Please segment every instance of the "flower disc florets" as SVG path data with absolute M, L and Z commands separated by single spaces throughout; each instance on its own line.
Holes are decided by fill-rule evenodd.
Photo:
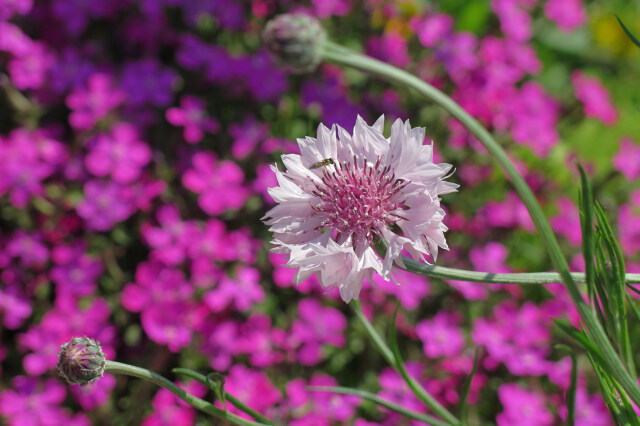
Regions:
M 374 271 L 389 280 L 393 261 L 401 262 L 400 252 L 404 249 L 416 260 L 427 261 L 425 255 L 436 258 L 438 248 L 447 248 L 443 233 L 448 229 L 442 222 L 445 212 L 441 209 L 439 195 L 454 191 L 458 186 L 443 180 L 451 168 L 449 164 L 434 164 L 432 146 L 424 144 L 424 128 L 411 128 L 409 122 L 396 121 L 391 128 L 391 137 L 387 139 L 382 135 L 383 117 L 370 127 L 359 116 L 352 136 L 340 127 L 319 126 L 317 138 L 298 139 L 301 155 L 288 154 L 282 157 L 287 172 L 282 172 L 273 166 L 279 186 L 268 190 L 278 205 L 269 211 L 264 219 L 274 234 L 274 251 L 290 254 L 288 266 L 300 269 L 295 280 L 300 283 L 316 272 L 324 287 L 337 286 L 343 299 L 348 302 L 353 298 L 357 299 L 365 276 L 370 280 Z M 379 257 L 372 247 L 376 238 L 386 240 L 388 247 L 384 260 Z
M 58 361 L 57 366 L 59 374 L 70 384 L 78 384 L 83 385 L 93 383 L 104 375 L 106 362 L 105 355 L 102 351 L 100 344 L 96 340 L 86 337 L 77 337 L 62 345 L 58 355 Z

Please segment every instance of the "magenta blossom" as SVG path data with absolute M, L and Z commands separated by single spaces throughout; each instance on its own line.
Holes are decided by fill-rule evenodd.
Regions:
M 338 287 L 345 302 L 358 298 L 365 276 L 372 282 L 373 271 L 389 280 L 393 262 L 402 262 L 400 252 L 404 249 L 416 260 L 426 261 L 425 256 L 437 257 L 438 247 L 448 249 L 443 233 L 448 229 L 442 222 L 445 212 L 440 206 L 440 195 L 455 191 L 457 185 L 443 181 L 452 166 L 433 163 L 433 149 L 431 145 L 424 145 L 424 128 L 411 128 L 409 122 L 396 121 L 391 128 L 391 138 L 382 136 L 383 116 L 371 127 L 359 116 L 352 136 L 340 127 L 329 129 L 320 124 L 317 138 L 298 139 L 301 155 L 289 154 L 281 156 L 287 171 L 283 173 L 273 166 L 279 185 L 268 192 L 278 204 L 263 217 L 273 233 L 274 252 L 290 254 L 288 266 L 299 269 L 295 282 L 302 282 L 315 273 L 324 287 Z M 377 239 L 386 240 L 388 245 L 386 256 L 382 260 L 372 247 Z
M 110 176 L 116 183 L 127 184 L 132 183 L 140 177 L 143 168 L 150 162 L 152 154 L 148 144 L 139 140 L 138 132 L 134 126 L 128 123 L 119 123 L 113 127 L 109 133 L 98 135 L 94 141 L 88 154 L 85 159 L 85 164 L 89 172 L 95 176 L 103 177 Z
M 584 112 L 586 116 L 596 118 L 600 120 L 607 125 L 612 125 L 618 120 L 618 114 L 616 108 L 611 102 L 608 91 L 596 77 L 590 77 L 585 75 L 579 71 L 572 72 L 571 78 L 575 91 L 576 97 L 584 103 Z
M 631 139 L 629 138 L 623 138 L 618 152 L 613 158 L 613 163 L 617 170 L 621 172 L 628 180 L 634 180 L 640 177 L 640 146 Z
M 198 203 L 202 210 L 211 215 L 219 215 L 229 208 L 234 209 L 240 208 L 248 198 L 249 192 L 243 185 L 244 175 L 240 167 L 235 163 L 228 161 L 218 162 L 215 154 L 208 152 L 199 152 L 193 156 L 193 168 L 186 171 L 182 179 L 184 185 L 190 190 L 199 194 Z
M 67 96 L 66 101 L 67 105 L 72 111 L 69 117 L 69 122 L 72 127 L 77 130 L 86 130 L 90 129 L 99 121 L 105 118 L 109 112 L 115 109 L 123 102 L 125 95 L 120 89 L 114 87 L 110 76 L 106 74 L 94 74 L 89 79 L 87 83 L 87 89 L 77 89 Z
M 195 143 L 199 142 L 204 138 L 205 132 L 214 133 L 218 131 L 220 127 L 217 121 L 212 118 L 206 116 L 205 105 L 203 100 L 194 96 L 183 96 L 180 101 L 180 108 L 174 107 L 168 109 L 166 113 L 166 118 L 168 122 L 176 126 L 184 126 L 184 138 L 187 143 Z

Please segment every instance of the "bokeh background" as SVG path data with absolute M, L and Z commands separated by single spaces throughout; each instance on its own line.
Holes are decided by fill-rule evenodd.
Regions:
M 226 390 L 282 425 L 416 424 L 357 398 L 309 391 L 307 385 L 342 385 L 367 390 L 419 412 L 429 412 L 378 353 L 337 291 L 324 293 L 314 277 L 296 287 L 285 257 L 268 253 L 270 236 L 260 219 L 273 203 L 266 190 L 276 182 L 270 168 L 283 153 L 297 153 L 296 138 L 314 134 L 319 122 L 352 129 L 358 114 L 370 123 L 384 113 L 388 126 L 398 118 L 426 128 L 439 162 L 454 164 L 459 191 L 444 198 L 450 251 L 441 253 L 437 264 L 493 272 L 550 270 L 550 264 L 526 211 L 500 169 L 458 122 L 403 88 L 325 63 L 308 75 L 294 75 L 276 66 L 261 46 L 260 33 L 267 20 L 284 11 L 316 15 L 333 40 L 408 70 L 446 92 L 496 135 L 538 196 L 575 271 L 582 270 L 575 160 L 587 167 L 598 199 L 617 230 L 630 272 L 640 272 L 640 89 L 638 85 L 639 49 L 628 40 L 615 19 L 616 12 L 633 32 L 640 34 L 639 6 L 623 0 L 508 0 L 386 1 L 314 0 L 303 2 L 264 0 L 3 0 L 0 11 L 0 424 L 188 425 L 212 422 L 179 402 L 170 394 L 140 380 L 109 376 L 87 387 L 67 386 L 55 374 L 58 348 L 71 337 L 87 335 L 100 341 L 109 359 L 143 366 L 177 380 L 170 370 L 177 366 L 226 374 Z M 363 309 L 384 333 L 397 300 L 403 305 L 397 325 L 408 369 L 440 401 L 455 412 L 463 384 L 470 371 L 475 348 L 483 349 L 471 390 L 469 411 L 472 424 L 560 425 L 566 416 L 565 394 L 569 384 L 570 359 L 553 345 L 568 342 L 551 320 L 565 317 L 577 326 L 577 316 L 562 285 L 526 286 L 447 282 L 397 272 L 398 285 L 380 280 L 361 293 Z M 580 356 L 577 425 L 611 424 L 587 360 Z M 181 384 L 195 394 L 210 398 L 203 386 L 188 381 Z

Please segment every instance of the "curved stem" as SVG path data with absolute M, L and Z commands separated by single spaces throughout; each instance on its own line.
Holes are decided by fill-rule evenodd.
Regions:
M 195 408 L 208 414 L 237 425 L 248 426 L 264 425 L 263 424 L 244 419 L 232 413 L 226 412 L 216 407 L 212 404 L 188 393 L 186 391 L 164 377 L 146 369 L 117 362 L 106 360 L 105 372 L 116 374 L 122 374 L 147 380 L 169 391 Z
M 376 404 L 389 409 L 410 418 L 421 421 L 432 426 L 448 426 L 449 424 L 428 415 L 415 412 L 408 409 L 400 405 L 382 398 L 375 394 L 360 390 L 337 386 L 336 387 L 326 386 L 307 386 L 307 390 L 322 392 L 329 392 L 350 395 L 354 395 L 373 402 Z
M 517 273 L 492 273 L 472 271 L 425 264 L 403 257 L 404 267 L 399 268 L 407 271 L 434 278 L 453 280 L 458 280 L 482 283 L 517 284 L 543 284 L 560 283 L 562 279 L 559 273 L 553 272 Z M 640 283 L 640 274 L 634 274 L 628 273 L 626 276 L 626 282 L 630 284 L 636 284 Z M 576 283 L 586 283 L 585 273 L 572 272 L 571 275 Z
M 567 263 L 548 221 L 530 188 L 516 169 L 504 150 L 483 126 L 447 95 L 413 75 L 390 65 L 358 53 L 331 42 L 326 42 L 323 54 L 323 60 L 342 66 L 349 67 L 370 73 L 414 90 L 427 99 L 439 105 L 468 129 L 486 148 L 502 167 L 510 179 L 521 200 L 530 213 L 532 220 L 546 247 L 554 267 L 559 273 L 581 317 L 587 332 L 600 349 L 609 368 L 616 380 L 636 404 L 640 406 L 640 387 L 637 382 L 626 369 L 612 345 L 591 307 L 586 304 L 572 277 Z
M 404 365 L 398 365 L 393 352 L 387 345 L 364 314 L 358 301 L 353 300 L 350 304 L 357 317 L 363 325 L 371 338 L 387 362 L 401 375 L 413 392 L 419 391 L 422 396 L 427 397 L 424 401 L 434 413 L 438 415 L 445 420 L 448 425 L 458 426 L 460 423 L 457 418 L 429 394 L 427 390 L 423 388 L 419 382 L 407 374 Z

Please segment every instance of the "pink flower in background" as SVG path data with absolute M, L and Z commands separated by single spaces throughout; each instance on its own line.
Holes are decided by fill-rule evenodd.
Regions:
M 261 302 L 266 298 L 263 290 L 259 283 L 260 275 L 257 269 L 246 267 L 242 267 L 237 270 L 233 278 L 226 276 L 222 277 L 217 287 L 207 293 L 204 297 L 204 301 L 210 309 L 216 312 L 220 312 L 232 306 L 239 311 L 245 311 L 251 308 L 255 304 Z
M 631 139 L 629 138 L 623 138 L 620 144 L 619 152 L 613 157 L 613 163 L 617 170 L 624 174 L 625 177 L 629 180 L 634 180 L 640 177 L 640 146 Z
M 152 401 L 153 413 L 144 418 L 141 426 L 190 426 L 194 424 L 196 419 L 196 413 L 193 408 L 166 389 L 159 389 Z M 186 384 L 180 383 L 175 383 L 187 392 L 199 398 L 203 398 L 207 392 L 206 387 L 197 382 L 193 381 Z
M 455 316 L 443 311 L 441 311 L 429 320 L 424 320 L 416 325 L 416 332 L 423 344 L 424 353 L 430 358 L 447 357 L 452 357 L 459 354 L 463 349 L 465 344 L 465 340 L 461 330 L 457 323 Z
M 509 383 L 501 385 L 498 392 L 499 399 L 503 406 L 503 410 L 496 418 L 497 426 L 509 426 L 517 424 L 523 426 L 545 426 L 554 424 L 553 417 L 547 408 L 543 397 L 536 393 L 530 392 L 513 383 Z
M 84 410 L 91 410 L 107 403 L 111 395 L 111 390 L 116 386 L 116 380 L 114 376 L 110 374 L 105 374 L 101 379 L 91 384 L 80 386 L 70 386 L 71 393 Z
M 194 238 L 197 232 L 197 225 L 191 221 L 182 221 L 180 214 L 176 206 L 171 205 L 161 206 L 156 215 L 159 224 L 156 228 L 147 223 L 141 227 L 142 236 L 153 250 L 150 257 L 159 261 L 168 266 L 176 266 L 183 262 L 187 255 L 188 250 L 193 247 Z
M 273 414 L 274 407 L 282 398 L 282 394 L 271 382 L 264 372 L 252 370 L 242 365 L 235 365 L 230 370 L 225 382 L 225 390 L 250 407 L 260 413 L 269 416 Z M 251 419 L 249 415 L 237 409 L 227 400 L 227 408 L 232 412 L 244 418 Z M 221 402 L 216 402 L 217 406 L 221 407 Z
M 569 32 L 583 25 L 587 22 L 587 15 L 582 0 L 547 0 L 544 7 L 544 12 L 547 17 L 558 25 L 561 30 L 565 32 Z
M 452 17 L 446 14 L 432 14 L 419 21 L 416 19 L 411 22 L 412 29 L 416 32 L 419 40 L 425 47 L 433 47 L 438 43 L 453 30 L 453 21 Z
M 510 0 L 490 0 L 491 7 L 499 18 L 502 31 L 507 37 L 520 42 L 527 42 L 531 37 L 531 17 L 528 12 L 532 5 L 528 5 L 526 1 Z
M 52 267 L 50 272 L 51 280 L 58 286 L 57 290 L 58 294 L 70 294 L 80 296 L 89 296 L 94 292 L 97 286 L 97 278 L 102 274 L 103 266 L 101 262 L 85 253 L 85 248 L 80 244 L 73 246 L 67 246 L 61 245 L 57 246 L 53 249 L 51 257 L 56 266 Z
M 293 343 L 297 343 L 299 350 L 297 356 L 298 361 L 304 365 L 313 365 L 319 362 L 322 358 L 321 348 L 323 344 L 328 344 L 339 347 L 343 347 L 346 342 L 344 333 L 347 323 L 345 316 L 336 309 L 328 307 L 323 307 L 319 301 L 315 299 L 302 299 L 298 305 L 299 319 L 295 320 L 292 326 L 290 337 Z
M 139 140 L 138 132 L 133 125 L 126 123 L 118 123 L 108 133 L 99 134 L 91 145 L 89 153 L 85 158 L 85 164 L 89 172 L 95 176 L 101 177 L 110 176 L 116 183 L 127 184 L 134 182 L 141 176 L 142 170 L 150 161 L 152 155 L 151 150 L 147 144 Z
M 334 377 L 324 374 L 315 374 L 308 382 L 301 378 L 292 380 L 286 385 L 287 401 L 291 411 L 296 420 L 294 420 L 289 424 L 302 426 L 313 424 L 331 424 L 331 422 L 347 422 L 355 413 L 357 407 L 361 401 L 359 397 L 352 395 L 343 395 L 331 392 L 314 391 L 306 388 L 309 386 L 319 386 L 334 387 L 339 385 Z M 311 421 L 312 418 L 320 418 L 318 423 Z
M 132 196 L 130 188 L 125 187 L 114 182 L 108 182 L 96 180 L 88 180 L 84 186 L 84 198 L 77 207 L 78 215 L 84 219 L 88 228 L 93 230 L 102 231 L 106 231 L 112 229 L 115 224 L 128 218 L 135 211 L 135 207 L 132 202 Z
M 118 88 L 114 87 L 111 77 L 107 74 L 94 74 L 88 80 L 86 89 L 76 89 L 67 96 L 66 100 L 66 104 L 72 111 L 69 116 L 69 122 L 72 127 L 77 130 L 89 130 L 99 121 L 105 118 L 109 112 L 118 107 L 125 100 L 125 93 Z
M 47 45 L 40 42 L 32 42 L 27 51 L 22 55 L 12 58 L 7 67 L 13 82 L 17 88 L 22 90 L 29 89 L 36 89 L 40 88 L 46 83 L 47 77 L 47 73 L 54 64 L 55 60 Z
M 318 138 L 297 139 L 302 155 L 289 154 L 281 156 L 287 171 L 283 173 L 274 168 L 280 186 L 271 189 L 270 194 L 278 204 L 265 215 L 264 219 L 274 234 L 274 252 L 291 254 L 288 266 L 299 269 L 295 282 L 302 282 L 315 273 L 324 287 L 338 287 L 343 300 L 357 299 L 365 277 L 372 281 L 373 271 L 389 280 L 393 261 L 401 261 L 400 253 L 404 248 L 416 260 L 426 261 L 425 256 L 437 257 L 438 248 L 448 248 L 443 235 L 447 228 L 442 222 L 445 212 L 440 208 L 439 195 L 455 191 L 457 185 L 443 181 L 452 166 L 446 164 L 435 164 L 432 160 L 432 145 L 424 145 L 424 128 L 410 128 L 409 123 L 398 120 L 392 126 L 390 140 L 382 135 L 383 117 L 370 127 L 359 116 L 352 136 L 340 127 L 329 129 L 322 125 L 318 129 Z M 388 248 L 385 259 L 380 259 L 372 247 L 375 237 L 387 240 Z
M 205 132 L 210 133 L 216 133 L 220 127 L 216 120 L 207 116 L 204 101 L 198 97 L 186 95 L 180 99 L 180 108 L 176 107 L 169 108 L 166 112 L 166 118 L 168 122 L 176 126 L 180 126 L 184 127 L 184 138 L 187 143 L 195 143 L 199 142 L 204 138 Z
M 555 232 L 566 237 L 569 242 L 575 246 L 580 246 L 582 241 L 582 236 L 578 206 L 567 197 L 561 197 L 557 200 L 558 214 L 550 218 L 550 224 Z
M 183 185 L 190 190 L 199 194 L 198 205 L 209 215 L 219 215 L 227 209 L 237 209 L 241 207 L 249 196 L 249 190 L 243 186 L 244 174 L 241 168 L 235 163 L 228 161 L 218 161 L 216 155 L 210 152 L 199 152 L 193 156 L 193 168 L 186 171 L 182 178 Z
M 610 96 L 607 90 L 597 77 L 590 77 L 579 71 L 574 71 L 571 75 L 571 79 L 573 84 L 576 96 L 584 105 L 584 112 L 586 116 L 599 119 L 606 125 L 612 125 L 618 120 L 618 114 L 616 108 L 611 102 Z

